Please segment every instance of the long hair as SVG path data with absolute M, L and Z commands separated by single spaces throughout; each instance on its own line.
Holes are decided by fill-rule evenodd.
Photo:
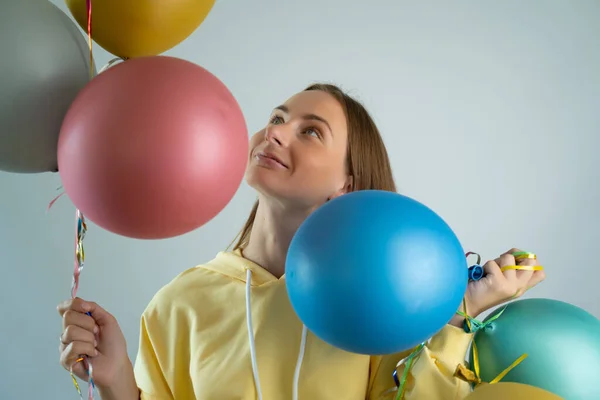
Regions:
M 347 121 L 348 131 L 347 166 L 349 173 L 353 178 L 353 183 L 351 191 L 366 190 L 382 190 L 396 192 L 396 187 L 388 155 L 380 133 L 374 121 L 363 105 L 336 86 L 331 84 L 313 84 L 306 88 L 305 91 L 322 91 L 331 95 L 342 105 Z M 258 208 L 258 199 L 253 206 L 249 216 L 242 229 L 236 238 L 234 249 L 243 249 L 248 243 Z

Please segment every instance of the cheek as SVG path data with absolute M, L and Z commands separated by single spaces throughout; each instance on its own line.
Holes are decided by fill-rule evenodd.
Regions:
M 265 131 L 264 129 L 256 133 L 250 138 L 249 147 L 249 154 L 253 154 L 252 153 L 257 146 L 265 140 Z
M 340 180 L 345 180 L 346 172 L 344 155 L 334 153 L 330 151 L 319 151 L 314 149 L 311 151 L 303 152 L 297 155 L 296 163 L 294 164 L 297 168 L 295 172 L 302 176 L 303 180 L 309 181 L 314 183 L 319 182 L 320 185 L 328 186 L 332 185 L 336 186 Z

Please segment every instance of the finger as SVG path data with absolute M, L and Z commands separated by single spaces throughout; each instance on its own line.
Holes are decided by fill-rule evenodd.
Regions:
M 108 312 L 103 308 L 94 302 L 86 302 L 89 307 L 89 313 L 95 321 L 98 326 L 105 326 L 111 323 L 115 322 L 113 315 Z
M 86 382 L 87 382 L 89 377 L 88 372 L 86 368 L 86 366 L 83 362 L 83 358 L 79 358 L 70 368 L 71 369 L 64 367 L 68 370 L 67 371 L 71 372 L 82 380 Z
M 57 306 L 57 310 L 61 316 L 69 310 L 76 311 L 80 313 L 92 315 L 91 316 L 95 319 L 97 324 L 101 326 L 105 325 L 115 319 L 114 317 L 104 309 L 96 303 L 83 300 L 79 298 L 75 298 L 73 299 L 67 300 L 61 303 Z
M 533 276 L 535 271 L 532 269 L 524 269 L 520 270 L 516 270 L 516 276 L 519 281 L 523 287 L 528 287 L 530 281 Z M 522 258 L 518 259 L 516 264 L 517 266 L 532 267 L 539 266 L 538 261 L 534 258 Z
M 528 290 L 534 287 L 541 282 L 546 279 L 546 275 L 544 271 L 540 270 L 541 271 L 535 271 L 530 279 L 527 284 L 527 288 Z
M 66 300 L 57 305 L 57 310 L 62 317 L 66 311 L 71 310 L 76 311 L 80 313 L 86 313 L 91 311 L 91 305 L 87 302 L 79 298 L 72 299 Z
M 501 268 L 505 266 L 516 265 L 516 261 L 514 256 L 510 252 L 506 252 L 501 255 L 500 256 L 497 260 L 498 260 L 498 263 Z
M 496 258 L 496 262 L 501 268 L 509 266 L 516 266 L 516 261 L 513 255 L 509 252 L 502 254 L 497 260 Z M 508 269 L 502 272 L 508 281 L 515 281 L 517 275 L 515 270 Z
M 532 253 L 527 253 L 527 254 L 531 255 L 527 257 L 515 257 L 516 263 L 518 265 L 526 265 L 533 266 L 537 265 L 539 261 L 538 261 L 536 256 Z M 522 253 L 526 253 L 527 252 L 520 252 Z
M 72 325 L 68 325 L 61 336 L 61 342 L 67 345 L 72 342 L 78 341 L 90 343 L 94 345 L 94 348 L 97 344 L 96 339 L 94 333 L 93 333 L 78 326 Z
M 76 326 L 86 330 L 93 333 L 98 333 L 98 327 L 95 321 L 91 316 L 75 311 L 71 310 L 67 310 L 63 315 L 63 332 L 70 326 Z
M 505 278 L 500 268 L 499 264 L 495 261 L 490 260 L 486 262 L 483 266 L 484 272 L 484 276 L 490 276 L 496 279 L 501 280 L 505 280 Z
M 501 255 L 513 255 L 513 257 L 515 253 L 522 253 L 523 251 L 523 250 L 516 248 L 512 248 Z
M 525 252 L 518 249 L 511 249 L 514 250 L 513 255 L 518 254 L 524 254 L 527 256 L 516 257 L 516 265 L 519 266 L 535 267 L 539 266 L 539 262 L 536 257 L 534 253 Z M 535 270 L 531 269 L 516 269 L 516 276 L 520 283 L 522 287 L 528 288 L 531 280 L 534 274 Z
M 83 354 L 90 357 L 95 357 L 98 353 L 92 344 L 85 342 L 72 342 L 66 346 L 60 357 L 60 362 L 62 366 L 66 369 L 70 371 L 72 366 L 79 360 Z

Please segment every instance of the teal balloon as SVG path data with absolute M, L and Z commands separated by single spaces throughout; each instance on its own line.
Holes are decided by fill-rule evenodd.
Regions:
M 529 356 L 515 367 L 501 381 L 526 384 L 544 389 L 568 400 L 583 400 L 600 399 L 600 385 L 598 381 L 600 374 L 600 320 L 584 310 L 573 305 L 560 301 L 548 299 L 526 299 L 509 303 L 500 316 L 475 334 L 474 340 L 478 350 L 481 380 L 488 383 L 525 353 Z M 501 311 L 502 307 L 485 319 L 484 324 Z M 471 352 L 471 365 L 473 365 L 473 356 Z

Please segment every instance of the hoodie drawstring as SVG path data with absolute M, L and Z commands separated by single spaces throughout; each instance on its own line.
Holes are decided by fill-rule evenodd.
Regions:
M 245 298 L 246 302 L 247 330 L 248 329 L 249 340 L 251 359 L 253 374 L 254 378 L 255 386 L 259 400 L 262 400 L 262 393 L 261 389 L 257 363 L 255 342 L 252 322 L 251 307 L 251 277 L 252 273 L 250 269 L 247 269 L 246 280 L 246 294 Z
M 251 304 L 251 285 L 252 271 L 249 269 L 246 270 L 246 296 L 245 294 L 246 307 L 247 327 L 249 340 L 251 360 L 253 374 L 258 400 L 263 400 L 258 370 L 254 332 L 252 323 Z M 300 373 L 306 347 L 307 331 L 306 326 L 303 326 L 300 349 L 293 378 L 293 400 L 298 400 L 298 390 Z
M 307 328 L 303 325 L 300 349 L 295 370 L 294 374 L 293 387 L 293 400 L 298 400 L 298 392 L 300 373 L 304 355 L 305 351 L 307 335 Z

